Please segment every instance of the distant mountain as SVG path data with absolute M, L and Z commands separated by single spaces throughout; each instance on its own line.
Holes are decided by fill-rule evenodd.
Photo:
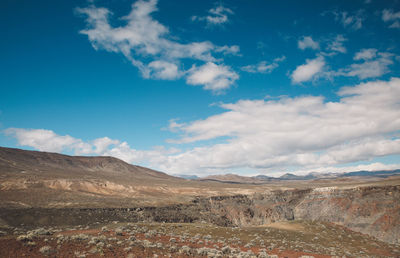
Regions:
M 216 181 L 230 183 L 248 183 L 252 184 L 257 183 L 261 183 L 264 181 L 263 180 L 258 178 L 252 177 L 241 176 L 234 174 L 224 174 L 222 175 L 213 175 L 201 178 L 198 180 L 205 181 Z
M 375 171 L 358 171 L 342 173 L 324 173 L 312 172 L 308 174 L 304 175 L 296 175 L 291 173 L 287 173 L 279 177 L 274 177 L 263 175 L 259 175 L 251 177 L 241 176 L 233 174 L 213 175 L 201 178 L 198 180 L 210 180 L 223 182 L 236 183 L 247 183 L 260 184 L 270 182 L 289 181 L 300 180 L 305 181 L 329 179 L 336 179 L 350 177 L 369 177 L 386 178 L 390 176 L 396 175 L 400 175 L 400 169 L 395 170 Z
M 178 174 L 174 174 L 173 176 L 185 179 L 194 180 L 199 179 L 199 177 L 195 175 Z
M 266 181 L 274 180 L 277 178 L 264 175 L 259 175 L 252 177 L 254 178 Z
M 309 174 L 302 176 L 295 175 L 290 173 L 287 173 L 279 177 L 279 179 L 284 180 L 309 180 L 317 178 L 314 175 L 310 174 Z
M 388 177 L 388 176 L 400 174 L 400 169 L 395 169 L 397 170 L 392 170 L 374 171 L 359 171 L 344 173 L 339 176 L 342 177 L 350 177 L 359 176 L 363 177 L 367 176 L 380 177 Z

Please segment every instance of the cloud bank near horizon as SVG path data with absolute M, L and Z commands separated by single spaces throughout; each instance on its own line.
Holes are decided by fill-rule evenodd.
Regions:
M 342 87 L 337 93 L 340 98 L 338 102 L 326 101 L 321 96 L 283 97 L 277 100 L 241 100 L 235 103 L 221 104 L 222 112 L 205 119 L 181 123 L 172 120 L 170 126 L 177 135 L 176 139 L 170 139 L 169 142 L 180 147 L 156 147 L 151 150 L 137 150 L 130 147 L 128 143 L 106 137 L 89 141 L 85 141 L 67 135 L 61 136 L 50 130 L 11 128 L 5 130 L 5 134 L 14 137 L 20 146 L 28 146 L 38 150 L 58 152 L 72 151 L 75 155 L 107 155 L 116 157 L 131 163 L 147 164 L 151 167 L 173 174 L 179 173 L 205 175 L 233 170 L 248 170 L 276 172 L 294 168 L 298 171 L 325 171 L 338 166 L 345 167 L 355 162 L 371 161 L 375 158 L 400 154 L 400 98 L 400 78 L 392 78 L 387 81 L 378 80 L 359 84 L 352 87 Z M 184 145 L 198 143 L 197 147 L 186 147 Z M 226 139 L 219 143 L 218 139 Z

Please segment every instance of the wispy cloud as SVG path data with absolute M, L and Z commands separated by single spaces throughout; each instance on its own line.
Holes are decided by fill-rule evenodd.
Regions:
M 346 47 L 344 46 L 344 42 L 348 41 L 347 40 L 344 36 L 339 34 L 340 35 L 336 35 L 336 36 L 333 40 L 329 42 L 327 47 L 326 50 L 328 51 L 328 55 L 333 55 L 337 53 L 346 53 L 347 51 Z
M 389 72 L 390 72 L 389 66 L 393 64 L 393 60 L 394 56 L 392 53 L 383 52 L 379 52 L 375 49 L 363 49 L 355 54 L 353 59 L 360 62 L 352 64 L 348 67 L 343 69 L 338 72 L 338 75 L 350 76 L 354 76 L 360 79 L 374 78 L 379 77 Z
M 367 60 L 372 59 L 376 57 L 377 49 L 370 48 L 368 49 L 363 49 L 356 53 L 353 59 L 356 60 Z
M 364 19 L 364 11 L 362 10 L 360 10 L 352 14 L 350 14 L 347 12 L 333 12 L 333 13 L 335 16 L 336 21 L 340 22 L 344 27 L 350 28 L 356 30 L 358 30 L 362 28 Z
M 274 70 L 279 67 L 279 63 L 283 62 L 286 58 L 287 57 L 283 56 L 281 57 L 275 58 L 272 63 L 268 63 L 267 61 L 262 61 L 258 63 L 259 64 L 243 66 L 241 69 L 243 71 L 251 73 L 262 73 L 266 74 L 270 73 Z
M 80 31 L 81 34 L 87 35 L 90 42 L 96 50 L 103 49 L 110 52 L 121 53 L 135 66 L 139 69 L 144 78 L 150 78 L 170 80 L 174 80 L 186 75 L 188 71 L 185 71 L 181 62 L 182 59 L 189 60 L 193 62 L 221 62 L 222 58 L 217 58 L 213 55 L 220 54 L 238 54 L 239 50 L 239 46 L 217 46 L 208 41 L 181 43 L 172 39 L 168 28 L 156 20 L 152 18 L 151 14 L 157 10 L 157 0 L 138 0 L 132 6 L 132 10 L 128 15 L 121 18 L 125 25 L 117 27 L 112 26 L 110 20 L 112 13 L 108 9 L 90 5 L 89 7 L 76 9 L 77 13 L 81 14 L 86 16 L 86 20 L 87 28 Z M 207 84 L 204 89 L 214 90 Z
M 207 16 L 203 16 L 199 17 L 200 16 L 192 16 L 192 21 L 205 21 L 208 26 L 211 26 L 222 25 L 229 22 L 229 16 L 234 14 L 234 13 L 231 9 L 226 7 L 221 4 L 220 4 L 215 7 L 210 9 Z
M 389 28 L 400 28 L 400 11 L 398 12 L 393 12 L 395 11 L 388 9 L 386 9 L 382 11 L 382 20 L 385 22 L 390 22 Z

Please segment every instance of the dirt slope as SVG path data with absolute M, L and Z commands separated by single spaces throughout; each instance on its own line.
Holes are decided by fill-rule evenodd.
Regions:
M 191 200 L 196 196 L 209 196 L 223 194 L 244 194 L 254 192 L 246 187 L 231 186 L 219 183 L 197 182 L 171 176 L 164 173 L 139 166 L 132 165 L 112 157 L 84 157 L 63 155 L 55 153 L 40 152 L 0 147 L 0 207 L 48 207 L 52 208 L 69 207 L 126 207 L 187 202 Z

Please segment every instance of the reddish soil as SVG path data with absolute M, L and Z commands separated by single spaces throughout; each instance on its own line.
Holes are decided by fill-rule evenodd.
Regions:
M 65 241 L 58 249 L 56 240 L 44 241 L 45 237 L 40 237 L 33 239 L 37 246 L 29 246 L 18 240 L 13 236 L 0 237 L 0 257 L 45 257 L 40 253 L 39 249 L 44 246 L 51 246 L 55 251 L 47 257 L 77 257 L 75 252 L 84 252 L 88 258 L 95 257 L 127 257 L 128 254 L 133 254 L 133 257 L 152 257 L 156 254 L 160 257 L 168 257 L 167 254 L 170 251 L 154 248 L 145 248 L 141 246 L 132 246 L 131 251 L 124 251 L 125 245 L 119 246 L 114 244 L 111 248 L 103 247 L 103 255 L 97 253 L 95 254 L 88 253 L 93 246 L 87 247 L 87 241 Z M 117 235 L 112 231 L 102 232 L 97 229 L 91 229 L 87 230 L 77 230 L 58 232 L 55 236 L 61 234 L 67 236 L 82 234 L 92 235 L 93 236 L 104 235 L 108 237 L 113 237 Z M 316 258 L 327 258 L 331 256 L 327 255 L 322 255 L 310 253 L 299 252 L 288 250 L 281 251 L 277 249 L 267 252 L 270 254 L 276 254 L 280 257 L 295 258 L 305 255 L 310 255 Z M 179 247 L 186 245 L 192 248 L 200 248 L 204 247 L 213 248 L 216 246 L 222 247 L 222 244 L 211 241 L 201 245 L 196 243 L 194 244 L 190 242 L 175 238 L 178 241 L 174 244 Z M 142 240 L 147 240 L 153 243 L 156 242 L 167 246 L 171 237 L 163 235 L 159 237 L 146 238 L 143 234 L 135 234 L 136 238 Z M 260 249 L 259 247 L 246 248 L 241 245 L 231 245 L 231 247 L 238 248 L 245 252 L 251 249 L 254 253 L 258 253 Z M 172 257 L 201 257 L 199 256 L 190 256 L 178 253 L 172 253 Z M 122 236 L 117 236 L 118 239 L 125 239 L 130 236 L 125 234 Z

